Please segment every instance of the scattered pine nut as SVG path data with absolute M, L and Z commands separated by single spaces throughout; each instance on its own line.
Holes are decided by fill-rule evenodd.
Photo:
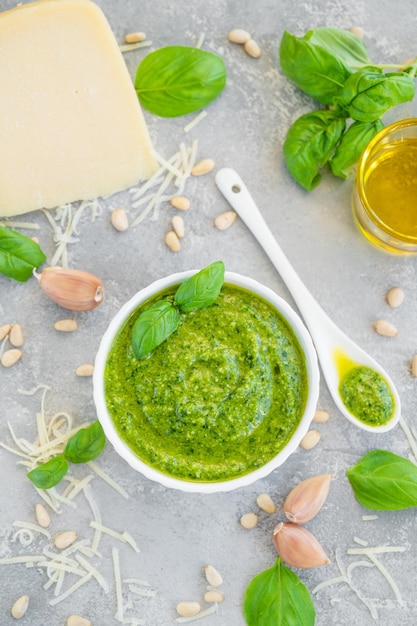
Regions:
M 46 528 L 50 526 L 51 520 L 49 514 L 45 508 L 41 503 L 37 503 L 35 509 L 35 514 L 37 522 L 41 527 Z
M 56 548 L 60 549 L 64 549 L 68 547 L 74 543 L 77 538 L 77 533 L 74 531 L 64 531 L 54 537 L 54 543 Z
M 209 603 L 219 603 L 223 601 L 224 599 L 224 595 L 220 592 L 216 590 L 210 590 L 206 592 L 204 596 L 204 600 Z
M 249 39 L 249 40 L 245 42 L 244 47 L 245 50 L 248 55 L 254 58 L 259 58 L 261 55 L 261 50 L 259 46 L 255 40 L 251 39 Z
M 54 323 L 54 327 L 56 331 L 63 332 L 73 332 L 78 329 L 77 321 L 73 319 L 62 319 Z
M 242 29 L 232 29 L 228 34 L 228 40 L 233 43 L 240 44 L 244 44 L 251 39 L 250 35 L 246 30 Z
M 354 26 L 349 29 L 351 33 L 355 34 L 356 35 L 360 38 L 362 39 L 364 36 L 364 30 L 363 28 L 358 26 Z
M 374 325 L 375 331 L 379 334 L 383 336 L 390 337 L 395 337 L 398 333 L 398 329 L 391 323 L 386 320 L 378 320 Z
M 111 223 L 115 230 L 120 231 L 118 232 L 123 232 L 127 230 L 129 226 L 128 219 L 126 211 L 122 208 L 117 208 L 112 211 L 111 218 Z
M 80 377 L 89 377 L 93 375 L 94 371 L 94 365 L 89 363 L 85 363 L 78 366 L 75 371 L 76 375 Z
M 308 431 L 305 436 L 301 439 L 300 446 L 304 449 L 309 450 L 313 448 L 317 445 L 319 441 L 321 436 L 319 431 L 313 429 L 309 431 Z
M 261 509 L 268 513 L 274 513 L 275 511 L 275 506 L 273 502 L 271 497 L 267 493 L 263 493 L 258 495 L 257 499 L 257 503 L 260 509 Z
M 189 199 L 184 196 L 173 196 L 170 201 L 172 207 L 182 211 L 187 211 L 190 207 L 190 203 Z
M 248 513 L 243 514 L 240 519 L 241 526 L 246 529 L 254 529 L 258 522 L 258 516 L 256 513 L 252 512 L 248 512 Z
M 11 325 L 9 324 L 5 324 L 1 326 L 0 327 L 0 341 L 7 337 L 11 329 Z
M 215 165 L 215 163 L 213 159 L 208 158 L 200 161 L 194 165 L 191 171 L 191 175 L 195 176 L 199 176 L 204 175 L 208 173 L 214 169 Z
M 414 355 L 412 359 L 411 366 L 411 370 L 413 377 L 417 377 L 417 355 Z
M 20 347 L 23 345 L 24 341 L 23 331 L 21 325 L 18 323 L 14 323 L 11 328 L 9 335 L 9 340 L 12 346 L 16 347 Z
M 181 245 L 178 238 L 177 234 L 173 231 L 169 231 L 166 235 L 165 240 L 166 245 L 174 252 L 179 252 L 181 249 Z
M 184 221 L 182 217 L 178 215 L 175 215 L 172 219 L 172 224 L 175 232 L 178 238 L 183 238 L 185 233 L 184 225 Z
M 28 608 L 29 602 L 29 595 L 23 595 L 15 601 L 11 609 L 11 613 L 14 618 L 19 619 L 24 616 Z
M 92 626 L 92 623 L 88 620 L 80 616 L 76 615 L 73 615 L 68 618 L 66 622 L 66 626 Z
M 233 211 L 227 211 L 220 214 L 215 218 L 214 223 L 217 229 L 221 230 L 225 230 L 229 228 L 235 221 L 237 217 L 237 213 Z
M 216 587 L 220 586 L 223 582 L 223 579 L 219 572 L 211 565 L 207 565 L 205 568 L 205 574 L 207 581 L 212 587 Z
M 196 615 L 200 612 L 201 608 L 199 603 L 195 601 L 183 601 L 178 603 L 176 607 L 177 612 L 180 616 L 185 617 L 191 617 Z
M 320 423 L 324 423 L 328 421 L 329 417 L 329 413 L 325 410 L 317 409 L 313 417 L 312 421 L 315 422 Z
M 16 348 L 10 349 L 4 352 L 0 360 L 1 365 L 5 367 L 11 367 L 20 360 L 23 355 L 22 351 Z
M 395 287 L 391 289 L 390 289 L 387 294 L 387 301 L 389 305 L 393 308 L 395 308 L 399 307 L 402 303 L 404 299 L 404 291 L 399 287 Z
M 129 44 L 143 42 L 146 38 L 146 34 L 143 32 L 134 32 L 125 35 L 125 42 Z

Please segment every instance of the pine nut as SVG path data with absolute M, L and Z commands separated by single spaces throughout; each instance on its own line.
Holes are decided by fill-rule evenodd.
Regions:
M 240 519 L 240 523 L 242 527 L 249 530 L 250 529 L 254 529 L 258 522 L 258 517 L 256 513 L 252 512 L 248 512 L 248 513 L 243 514 Z
M 4 339 L 9 333 L 11 329 L 11 325 L 9 324 L 5 324 L 1 326 L 0 327 L 0 341 Z
M 411 370 L 413 377 L 417 377 L 417 355 L 414 355 L 414 356 L 411 363 Z
M 254 58 L 259 58 L 261 55 L 261 50 L 259 46 L 255 40 L 251 39 L 249 39 L 244 45 L 245 50 L 248 55 Z
M 225 230 L 229 228 L 235 221 L 237 217 L 237 213 L 233 211 L 227 211 L 221 214 L 220 214 L 215 218 L 214 223 L 217 229 L 221 230 Z
M 329 417 L 329 413 L 325 410 L 317 409 L 313 417 L 313 422 L 322 423 L 324 423 L 328 421 Z
M 77 537 L 77 533 L 74 531 L 64 531 L 54 537 L 54 543 L 56 548 L 60 549 L 64 549 L 68 547 L 76 541 Z
M 76 615 L 73 615 L 68 618 L 66 622 L 66 626 L 92 626 L 92 623 L 88 620 L 80 616 Z
M 75 371 L 76 375 L 80 377 L 89 377 L 93 375 L 94 371 L 94 365 L 92 364 L 87 363 L 78 366 Z
M 206 579 L 209 584 L 214 587 L 218 587 L 219 586 L 223 583 L 223 579 L 219 572 L 211 565 L 207 565 L 205 568 L 205 573 Z
M 172 224 L 175 232 L 178 238 L 183 238 L 184 236 L 185 231 L 184 226 L 184 221 L 182 217 L 178 215 L 175 215 L 172 219 Z
M 301 439 L 300 446 L 304 449 L 309 450 L 313 448 L 317 445 L 319 441 L 321 436 L 319 431 L 313 429 L 313 430 L 308 431 L 306 435 Z
M 191 171 L 191 175 L 195 176 L 199 176 L 204 175 L 208 173 L 214 169 L 215 165 L 215 164 L 214 160 L 208 158 L 200 161 L 194 165 Z
M 246 30 L 242 29 L 232 29 L 228 34 L 228 40 L 233 43 L 240 44 L 244 44 L 251 39 L 250 35 Z
M 78 329 L 77 321 L 73 319 L 62 319 L 54 323 L 54 327 L 56 331 L 63 332 L 73 332 Z
M 166 235 L 165 240 L 166 245 L 174 252 L 179 252 L 181 249 L 181 245 L 178 238 L 177 234 L 173 231 L 169 231 Z
M 184 196 L 175 196 L 171 198 L 170 202 L 173 208 L 175 208 L 179 210 L 184 211 L 188 210 L 190 207 L 190 203 L 189 199 Z
M 9 340 L 12 346 L 16 347 L 20 347 L 23 345 L 24 341 L 23 331 L 21 325 L 18 323 L 14 323 L 11 328 L 9 335 Z
M 199 603 L 195 601 L 183 601 L 178 603 L 176 607 L 177 612 L 180 616 L 185 617 L 191 617 L 196 615 L 200 612 L 201 608 Z
M 224 599 L 224 595 L 220 592 L 216 590 L 210 590 L 206 592 L 204 596 L 204 600 L 209 603 L 219 603 L 223 601 Z
M 360 38 L 362 39 L 364 36 L 364 30 L 362 27 L 354 26 L 349 29 L 351 33 L 355 34 L 356 35 Z
M 127 230 L 129 226 L 128 219 L 126 211 L 122 208 L 117 208 L 112 211 L 111 218 L 111 222 L 114 229 L 120 232 L 123 232 Z
M 16 600 L 11 609 L 11 613 L 14 618 L 19 619 L 24 616 L 28 608 L 29 602 L 29 595 L 23 595 Z
M 393 287 L 395 288 L 390 289 L 387 294 L 387 301 L 389 305 L 393 308 L 395 308 L 401 305 L 404 299 L 404 292 L 401 288 L 397 287 Z
M 14 349 L 10 349 L 4 352 L 0 360 L 1 365 L 5 367 L 11 367 L 20 360 L 23 355 L 22 351 L 16 348 Z
M 275 506 L 273 502 L 271 497 L 267 493 L 263 493 L 258 495 L 257 499 L 257 503 L 259 507 L 259 508 L 268 513 L 274 513 L 275 511 Z
M 385 320 L 378 320 L 374 325 L 375 331 L 379 334 L 383 336 L 389 337 L 393 337 L 397 335 L 398 331 L 396 327 L 391 323 Z
M 45 508 L 41 503 L 37 503 L 35 509 L 35 514 L 37 522 L 41 527 L 46 528 L 50 526 L 51 520 L 49 515 Z
M 125 36 L 125 42 L 129 44 L 143 42 L 146 38 L 146 34 L 143 32 L 132 32 L 134 33 L 130 33 Z

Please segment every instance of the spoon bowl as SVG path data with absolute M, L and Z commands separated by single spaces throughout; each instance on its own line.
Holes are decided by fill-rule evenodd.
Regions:
M 327 386 L 338 409 L 350 422 L 367 431 L 374 433 L 382 433 L 391 430 L 398 422 L 401 410 L 400 399 L 394 384 L 383 368 L 365 351 L 344 334 L 323 310 L 308 290 L 293 268 L 271 232 L 243 181 L 232 168 L 223 168 L 216 173 L 216 185 L 258 241 L 281 276 L 301 313 L 312 337 Z M 356 367 L 366 367 L 378 373 L 385 381 L 389 388 L 394 404 L 394 408 L 390 418 L 385 423 L 375 425 L 369 424 L 355 416 L 345 404 L 340 393 L 341 369 Z

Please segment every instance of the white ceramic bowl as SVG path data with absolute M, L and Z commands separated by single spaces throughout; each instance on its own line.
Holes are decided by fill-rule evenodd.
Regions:
M 267 287 L 252 279 L 230 272 L 225 272 L 225 282 L 242 287 L 259 295 L 272 304 L 290 324 L 304 352 L 308 379 L 308 392 L 305 409 L 298 426 L 292 437 L 276 456 L 264 465 L 245 475 L 221 482 L 194 482 L 172 477 L 163 473 L 141 461 L 132 450 L 120 437 L 106 408 L 105 395 L 104 372 L 106 360 L 113 341 L 119 330 L 131 313 L 143 302 L 155 294 L 173 285 L 178 284 L 199 270 L 195 270 L 174 274 L 158 280 L 134 295 L 116 314 L 102 338 L 96 357 L 93 379 L 95 404 L 98 418 L 108 439 L 120 456 L 134 468 L 148 478 L 168 487 L 188 492 L 211 493 L 231 490 L 246 486 L 267 475 L 282 464 L 297 448 L 302 438 L 306 433 L 316 409 L 319 391 L 319 371 L 316 354 L 311 338 L 300 318 L 288 303 Z

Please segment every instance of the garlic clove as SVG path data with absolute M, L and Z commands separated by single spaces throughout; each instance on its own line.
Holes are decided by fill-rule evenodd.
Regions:
M 309 568 L 316 567 L 328 564 L 330 561 L 320 544 L 314 536 L 302 526 L 289 522 L 281 522 L 274 528 L 273 535 L 273 542 L 278 554 L 285 563 L 291 566 L 299 568 Z
M 298 524 L 304 524 L 313 518 L 319 511 L 323 505 L 327 497 L 332 476 L 330 473 L 309 478 L 300 482 L 288 495 L 284 503 L 284 513 L 289 521 Z
M 46 268 L 41 274 L 34 273 L 41 287 L 46 294 L 55 302 L 64 308 L 76 311 L 88 311 L 97 307 L 104 300 L 104 287 L 100 279 L 94 275 L 85 271 L 55 267 Z

